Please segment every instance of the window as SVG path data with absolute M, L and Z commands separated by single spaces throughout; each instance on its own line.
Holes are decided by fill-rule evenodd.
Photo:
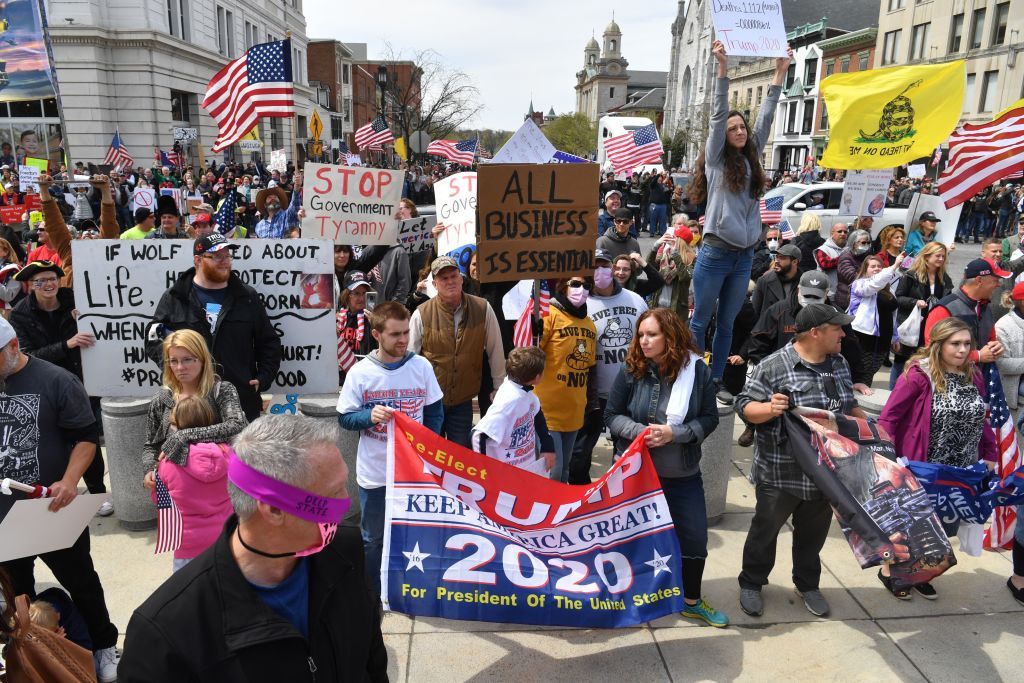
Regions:
M 804 80 L 803 84 L 805 88 L 812 88 L 815 84 L 817 80 L 818 64 L 818 58 L 810 58 L 805 61 Z
M 344 139 L 343 126 L 343 121 L 341 117 L 337 116 L 330 116 L 331 134 L 331 139 L 336 140 Z
M 812 132 L 814 111 L 815 107 L 815 100 L 809 100 L 804 103 L 802 130 L 802 134 L 808 135 Z
M 979 113 L 988 112 L 992 112 L 996 107 L 998 96 L 997 85 L 998 75 L 998 71 L 993 70 L 984 72 L 981 89 L 981 93 Z
M 305 80 L 304 74 L 305 72 L 305 61 L 303 52 L 300 48 L 292 47 L 292 63 L 293 79 L 295 83 L 304 84 Z
M 610 41 L 610 52 L 612 53 L 616 52 L 617 45 L 617 41 L 613 39 L 611 40 Z
M 951 53 L 956 53 L 960 51 L 963 36 L 964 14 L 960 13 L 952 17 L 948 51 Z
M 191 122 L 191 113 L 194 95 L 182 91 L 170 90 L 170 97 L 172 121 Z
M 751 88 L 747 88 L 746 93 L 746 99 L 745 101 L 748 107 L 752 102 L 752 97 L 753 89 Z
M 789 65 L 785 82 L 784 90 L 789 90 L 792 86 L 794 82 L 796 75 L 796 66 L 795 61 Z
M 843 74 L 849 72 L 849 68 L 851 59 L 848 55 L 841 58 L 840 70 Z
M 609 96 L 610 98 L 614 98 L 615 96 L 615 88 L 613 87 L 612 86 L 609 90 Z
M 233 12 L 224 8 L 219 6 L 216 8 L 218 52 L 223 55 L 233 59 L 234 56 L 234 37 Z
M 888 5 L 888 10 L 892 11 L 905 8 L 905 0 L 889 0 Z
M 994 20 L 994 24 L 992 30 L 992 36 L 991 45 L 1000 45 L 1005 42 L 1010 2 L 1004 2 L 997 5 Z
M 283 137 L 283 131 L 282 118 L 274 117 L 270 119 L 270 137 L 271 149 L 279 149 L 284 146 Z
M 884 34 L 883 52 L 881 64 L 884 65 L 892 64 L 896 62 L 899 49 L 901 30 L 894 30 Z
M 835 60 L 830 60 L 825 63 L 825 76 L 827 77 L 833 74 L 835 67 Z
M 342 81 L 344 85 L 349 83 L 349 64 L 342 64 L 342 76 L 343 80 Z
M 188 0 L 166 0 L 167 5 L 168 31 L 172 36 L 184 40 L 188 40 L 189 34 L 189 23 Z
M 786 131 L 787 134 L 795 134 L 796 130 L 797 102 L 792 102 L 788 104 Z
M 869 52 L 864 52 L 859 54 L 859 60 L 858 71 L 866 71 L 869 67 Z
M 829 122 L 827 108 L 823 102 L 822 106 L 821 121 L 820 126 L 821 130 L 826 131 L 829 129 Z
M 296 129 L 297 127 L 296 135 L 297 139 L 305 139 L 309 137 L 307 131 L 307 117 L 300 115 L 296 115 Z
M 912 32 L 912 42 L 910 56 L 910 60 L 920 60 L 925 58 L 930 28 L 930 22 L 913 26 Z
M 983 33 L 986 10 L 984 7 L 979 9 L 975 9 L 972 16 L 971 37 L 969 49 L 979 49 L 982 45 Z
M 965 85 L 963 111 L 965 113 L 971 113 L 975 95 L 974 93 L 975 87 L 976 75 L 972 73 L 967 75 Z
M 758 86 L 756 90 L 756 105 L 760 105 L 762 101 L 763 91 L 763 86 Z

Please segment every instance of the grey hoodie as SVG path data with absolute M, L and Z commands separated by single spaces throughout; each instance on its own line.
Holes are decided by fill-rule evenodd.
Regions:
M 624 237 L 618 234 L 614 225 L 601 236 L 597 239 L 596 248 L 609 251 L 613 259 L 623 254 L 640 253 L 640 247 L 637 239 L 630 236 L 628 234 Z
M 758 200 L 751 197 L 748 188 L 750 183 L 745 183 L 741 192 L 732 192 L 726 187 L 724 172 L 724 151 L 729 108 L 729 78 L 718 77 L 715 84 L 714 105 L 706 148 L 705 171 L 707 177 L 708 195 L 704 229 L 705 235 L 714 235 L 729 245 L 739 248 L 753 247 L 761 239 L 762 229 Z M 781 85 L 768 87 L 767 96 L 761 105 L 758 117 L 752 131 L 753 139 L 758 155 L 762 154 L 771 128 L 781 91 Z M 751 174 L 748 165 L 747 178 Z

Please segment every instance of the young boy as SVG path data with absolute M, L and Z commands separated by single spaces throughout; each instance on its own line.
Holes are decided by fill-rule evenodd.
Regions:
M 506 378 L 497 391 L 492 404 L 485 415 L 472 431 L 472 443 L 474 450 L 506 463 L 541 474 L 536 454 L 539 439 L 544 470 L 550 470 L 555 462 L 554 443 L 549 433 L 539 400 L 532 392 L 533 387 L 541 380 L 545 363 L 545 353 L 536 347 L 516 347 L 509 353 L 506 364 Z

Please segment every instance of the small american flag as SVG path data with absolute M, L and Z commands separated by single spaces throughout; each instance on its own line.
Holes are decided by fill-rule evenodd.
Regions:
M 233 189 L 227 191 L 224 199 L 214 218 L 215 226 L 219 233 L 226 236 L 232 233 L 236 227 L 237 192 Z
M 355 340 L 350 343 L 346 338 L 347 319 L 348 311 L 343 309 L 338 311 L 337 318 L 338 352 L 338 368 L 347 373 L 356 362 L 355 349 L 360 345 L 365 333 L 365 313 L 360 311 L 357 315 L 357 326 Z
M 785 197 L 779 196 L 767 198 L 762 198 L 759 203 L 761 222 L 769 225 L 779 223 L 782 219 L 782 211 Z
M 349 149 L 347 143 L 343 141 L 341 141 L 338 146 L 338 150 L 340 154 L 349 154 Z
M 460 141 L 440 140 L 432 141 L 428 146 L 426 153 L 441 156 L 461 165 L 467 166 L 472 165 L 475 156 L 477 144 L 477 139 Z
M 627 172 L 640 165 L 661 163 L 663 147 L 654 124 L 648 125 L 604 140 L 604 149 L 616 173 Z
M 154 554 L 158 554 L 176 550 L 180 547 L 182 538 L 182 517 L 171 496 L 165 483 L 158 473 L 154 472 L 156 488 L 156 504 L 158 511 L 158 524 L 157 539 Z
M 524 347 L 533 345 L 532 314 L 535 300 L 531 297 L 527 302 L 522 313 L 514 326 L 513 337 L 513 347 Z M 550 312 L 550 302 L 551 294 L 546 280 L 541 280 L 539 287 L 539 306 L 541 317 L 547 317 Z
M 135 161 L 127 151 L 119 135 L 119 131 L 115 131 L 111 144 L 103 163 L 111 165 L 116 169 L 132 165 Z
M 989 396 L 989 416 L 991 428 L 994 432 L 999 454 L 996 471 L 1000 479 L 1007 477 L 1021 465 L 1012 416 L 1006 402 L 999 374 L 994 363 L 983 364 Z M 984 537 L 984 547 L 991 549 L 1009 547 L 1013 543 L 1016 518 L 1015 507 L 1001 506 L 994 509 L 990 526 L 986 529 Z
M 382 115 L 378 116 L 355 132 L 355 142 L 361 149 L 391 143 L 395 140 L 387 122 Z
M 780 240 L 791 240 L 795 238 L 795 232 L 789 222 L 784 220 L 778 223 L 777 227 L 780 232 Z
M 211 150 L 217 153 L 230 146 L 247 134 L 261 117 L 292 117 L 295 111 L 290 39 L 254 45 L 242 56 L 224 66 L 210 81 L 202 105 L 218 125 L 219 134 Z
M 941 145 L 936 148 L 932 161 L 932 166 L 934 167 L 938 166 L 941 160 L 942 156 Z

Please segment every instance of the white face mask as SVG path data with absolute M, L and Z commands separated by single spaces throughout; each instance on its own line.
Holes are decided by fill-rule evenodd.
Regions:
M 767 240 L 767 246 L 769 251 L 773 252 L 777 251 L 779 244 L 779 240 Z

